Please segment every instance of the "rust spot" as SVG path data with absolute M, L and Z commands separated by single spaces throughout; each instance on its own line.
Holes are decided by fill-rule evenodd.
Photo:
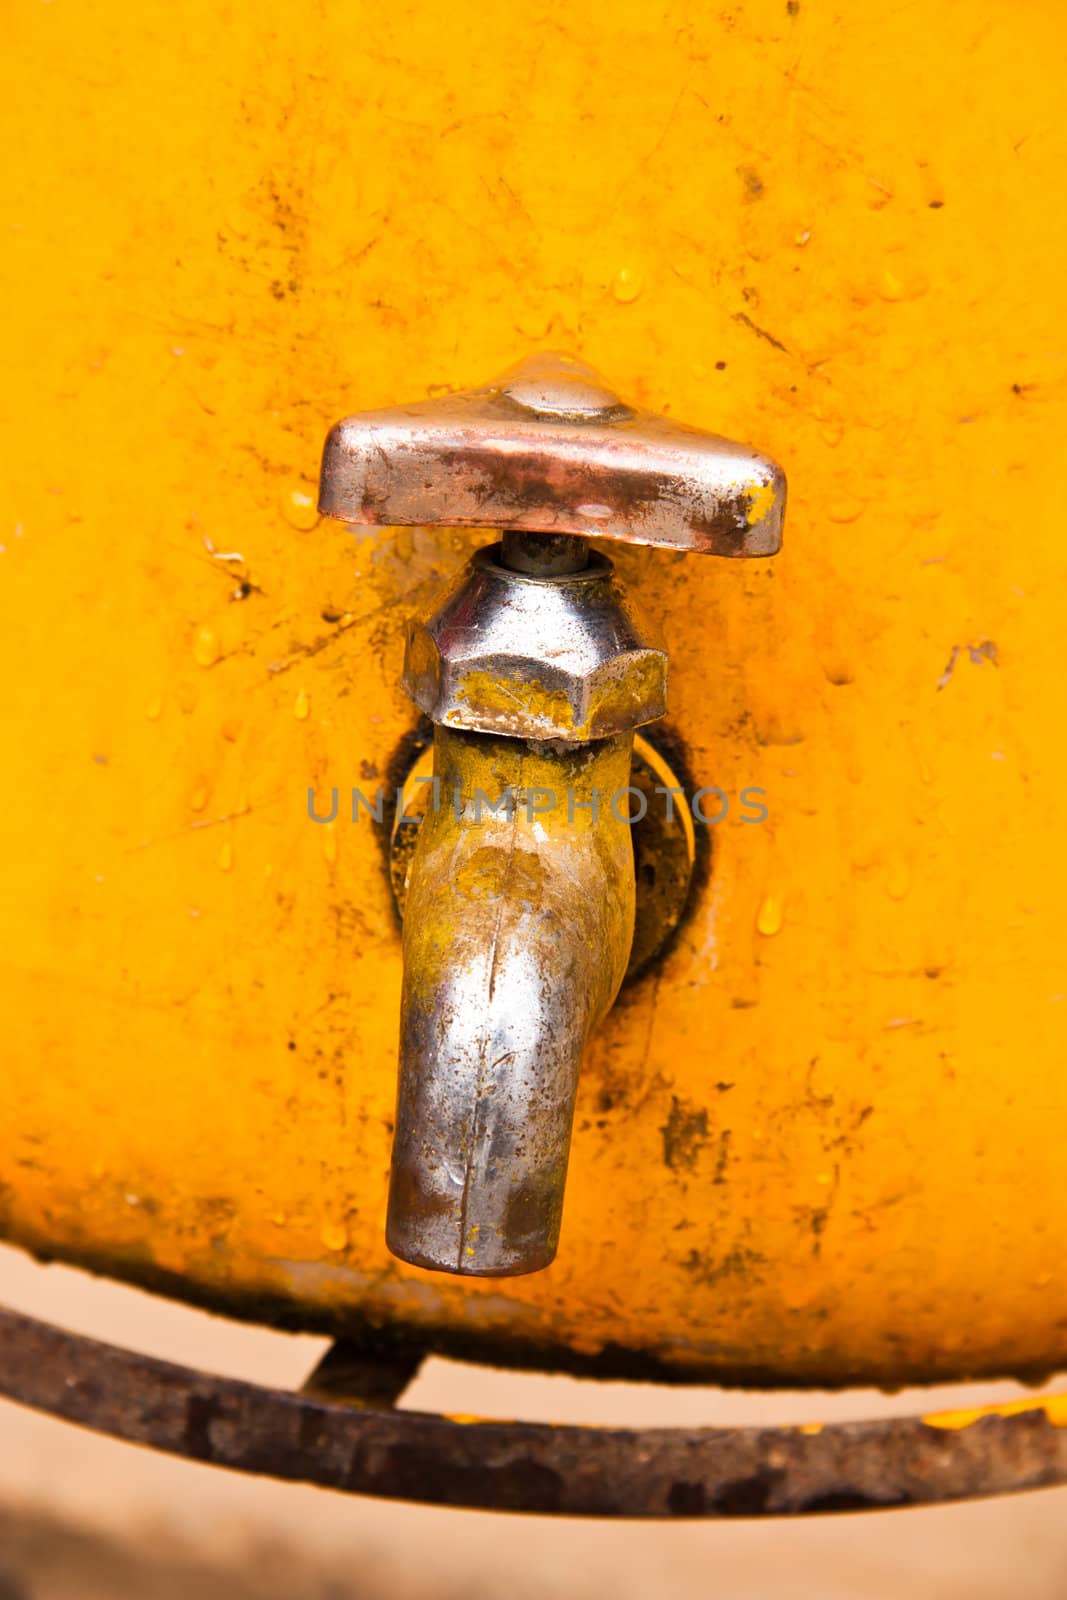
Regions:
M 680 1517 L 695 1517 L 703 1515 L 706 1507 L 706 1494 L 703 1483 L 681 1481 L 673 1483 L 668 1493 L 667 1503 L 670 1514 Z
M 681 1266 L 697 1282 L 704 1286 L 711 1286 L 727 1278 L 760 1280 L 765 1259 L 759 1252 L 743 1248 L 737 1248 L 717 1260 L 693 1248 L 681 1261 Z
M 725 1181 L 725 1172 L 729 1157 L 730 1146 L 732 1135 L 731 1130 L 727 1129 L 721 1134 L 713 1179 L 713 1184 L 720 1185 Z
M 765 190 L 762 180 L 754 167 L 750 165 L 741 165 L 736 170 L 743 183 L 745 200 L 750 202 L 759 199 Z
M 766 1512 L 771 1494 L 784 1475 L 773 1468 L 761 1473 L 722 1484 L 715 1494 L 715 1506 L 721 1513 L 733 1516 L 756 1516 Z
M 661 1128 L 664 1164 L 671 1170 L 694 1171 L 708 1135 L 708 1114 L 706 1109 L 697 1107 L 672 1095 L 671 1106 L 667 1121 Z
M 475 850 L 454 878 L 454 890 L 463 898 L 477 902 L 494 900 L 506 895 L 510 900 L 520 903 L 528 910 L 536 910 L 541 905 L 545 879 L 545 865 L 537 853 L 519 848 L 509 850 L 496 846 L 484 846 Z

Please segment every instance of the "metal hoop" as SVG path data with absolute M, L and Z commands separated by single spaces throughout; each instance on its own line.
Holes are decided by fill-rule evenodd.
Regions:
M 970 1412 L 818 1426 L 759 1428 L 616 1428 L 452 1419 L 447 1416 L 329 1402 L 195 1371 L 87 1338 L 11 1311 L 0 1309 L 0 1395 L 117 1438 L 219 1466 L 349 1492 L 460 1507 L 603 1517 L 752 1517 L 940 1503 L 1067 1483 L 1067 1394 Z

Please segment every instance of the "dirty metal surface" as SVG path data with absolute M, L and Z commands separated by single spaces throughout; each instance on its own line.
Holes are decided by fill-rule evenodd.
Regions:
M 641 734 L 635 735 L 630 784 L 636 792 L 630 823 L 636 889 L 634 934 L 624 985 L 638 980 L 671 943 L 686 912 L 695 876 L 709 870 L 710 839 L 706 832 L 698 834 L 687 804 L 666 804 L 663 791 L 684 796 L 684 775 L 662 750 Z M 389 851 L 390 881 L 398 914 L 405 915 L 411 859 L 432 793 L 433 756 L 423 740 L 413 744 L 409 766 L 402 778 L 402 805 L 397 807 L 390 828 Z
M 538 354 L 517 364 L 493 383 L 462 392 L 348 417 L 331 430 L 323 451 L 319 512 L 354 524 L 457 526 L 539 530 L 726 556 L 769 556 L 779 549 L 786 491 L 784 476 L 775 462 L 746 446 L 635 408 L 612 392 L 588 365 L 564 355 Z
M 436 723 L 491 734 L 582 743 L 619 734 L 661 718 L 667 711 L 667 656 L 661 641 L 661 629 L 641 612 L 638 596 L 626 593 L 607 558 L 595 551 L 581 571 L 545 577 L 506 569 L 499 546 L 479 550 L 438 599 L 428 616 L 414 616 L 408 624 L 403 686 L 418 707 Z
M 408 874 L 399 1080 L 387 1226 L 389 1249 L 407 1263 L 463 1276 L 510 1277 L 547 1267 L 557 1250 L 580 1066 L 588 1038 L 611 1006 L 627 970 L 635 916 L 634 857 L 627 814 L 610 802 L 627 793 L 632 759 L 632 733 L 586 745 L 548 746 L 437 727 L 433 771 L 441 792 L 424 817 Z
M 90 1339 L 8 1310 L 0 1310 L 0 1393 L 20 1403 L 117 1438 L 213 1465 L 349 1492 L 459 1507 L 589 1516 L 645 1518 L 754 1517 L 934 1504 L 1067 1483 L 1067 1395 L 974 1413 L 784 1428 L 622 1429 L 521 1422 L 455 1421 L 447 1416 L 336 1404 L 191 1370 Z

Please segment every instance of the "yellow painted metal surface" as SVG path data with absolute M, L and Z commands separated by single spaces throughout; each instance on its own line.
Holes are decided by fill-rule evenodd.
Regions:
M 10 5 L 0 102 L 5 178 L 0 596 L 4 687 L 0 1118 L 1 1228 L 24 1245 L 236 1309 L 326 1328 L 368 1316 L 554 1342 L 582 1353 L 621 1345 L 690 1371 L 831 1381 L 1043 1368 L 1067 1354 L 1063 672 L 1064 586 L 1064 10 L 1059 0 L 959 0 L 833 8 L 822 0 L 544 5 L 119 3 Z M 306 787 L 374 788 L 414 719 L 397 687 L 404 622 L 474 542 L 442 531 L 344 530 L 313 515 L 318 449 L 328 423 L 349 411 L 472 383 L 538 346 L 571 347 L 642 402 L 768 449 L 790 474 L 788 543 L 778 562 L 747 565 L 625 551 L 619 567 L 663 619 L 672 656 L 672 720 L 699 783 L 766 789 L 767 822 L 745 826 L 737 807 L 713 830 L 714 863 L 681 938 L 659 971 L 622 995 L 584 1071 L 560 1257 L 547 1273 L 501 1285 L 450 1282 L 391 1261 L 382 1231 L 395 1077 L 400 948 L 380 840 L 367 822 L 310 823 Z

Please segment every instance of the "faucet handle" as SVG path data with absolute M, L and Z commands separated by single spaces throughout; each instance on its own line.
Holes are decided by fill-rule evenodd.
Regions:
M 784 474 L 774 461 L 748 447 L 634 407 L 615 394 L 589 365 L 563 354 L 545 353 L 524 359 L 488 385 L 403 406 L 357 414 L 336 424 L 326 439 L 322 463 L 319 508 L 323 514 L 359 524 L 464 526 L 573 535 L 732 557 L 770 556 L 779 549 L 786 491 Z

